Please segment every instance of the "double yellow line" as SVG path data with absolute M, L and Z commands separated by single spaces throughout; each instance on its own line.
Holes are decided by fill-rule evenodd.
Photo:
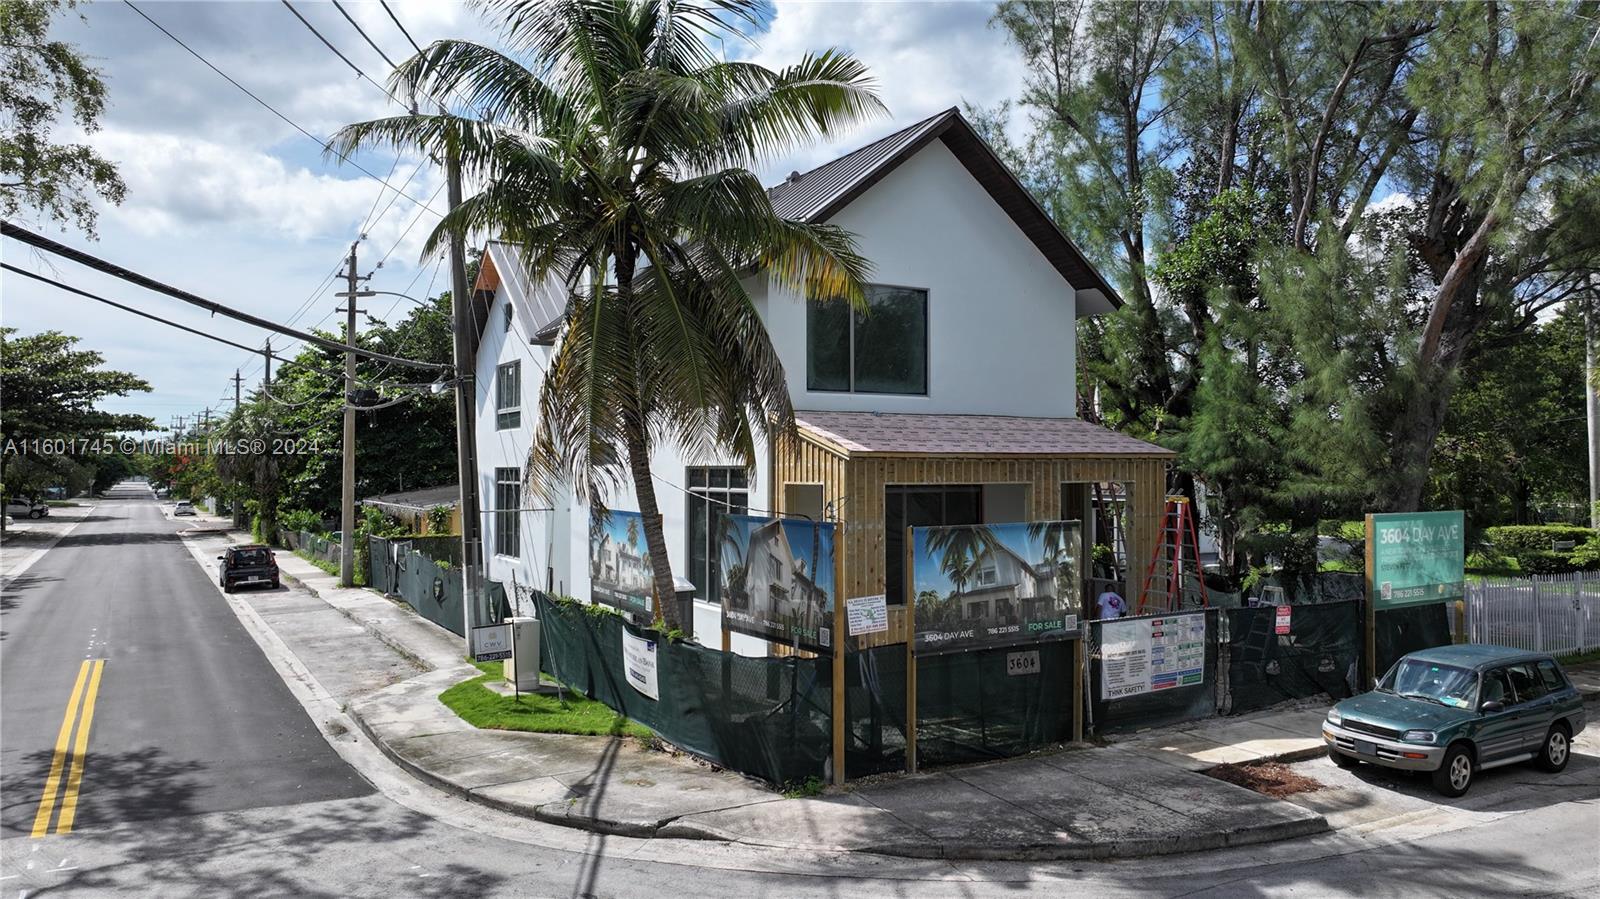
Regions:
M 89 734 L 105 660 L 84 660 L 78 674 L 57 739 L 51 764 L 32 828 L 32 837 L 39 838 L 51 832 L 51 822 L 60 792 L 60 813 L 53 832 L 60 834 L 70 833 L 74 822 L 87 751 Z

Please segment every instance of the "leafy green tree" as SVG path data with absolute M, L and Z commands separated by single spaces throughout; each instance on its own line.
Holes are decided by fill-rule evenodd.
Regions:
M 69 43 L 48 40 L 49 21 L 62 8 L 77 5 L 70 0 L 0 0 L 0 143 L 0 210 L 8 219 L 29 208 L 55 221 L 79 226 L 92 238 L 95 234 L 97 198 L 119 205 L 127 190 L 115 167 L 86 144 L 56 142 L 51 133 L 62 115 L 67 113 L 81 131 L 92 134 L 105 107 L 106 89 L 100 75 Z
M 1463 372 L 1430 467 L 1429 504 L 1437 508 L 1463 508 L 1474 526 L 1541 523 L 1540 507 L 1556 507 L 1579 511 L 1578 519 L 1586 519 L 1587 479 L 1582 373 L 1584 366 L 1584 324 L 1579 304 L 1572 303 L 1525 334 L 1485 335 L 1485 349 Z
M 743 37 L 760 23 L 765 7 L 754 2 L 635 2 L 490 0 L 485 5 L 512 54 L 458 39 L 441 41 L 399 66 L 392 84 L 407 96 L 470 96 L 478 115 L 413 115 L 349 125 L 332 142 L 336 153 L 382 144 L 416 147 L 459 163 L 479 186 L 432 234 L 432 247 L 475 233 L 501 237 L 524 249 L 533 280 L 559 279 L 570 293 L 564 331 L 540 394 L 540 430 L 529 462 L 530 480 L 541 486 L 567 481 L 599 508 L 625 474 L 635 489 L 658 594 L 670 597 L 674 588 L 650 466 L 651 448 L 661 442 L 696 451 L 718 445 L 753 465 L 757 436 L 792 430 L 793 414 L 780 361 L 740 278 L 753 264 L 801 295 L 863 303 L 861 281 L 868 268 L 843 230 L 778 217 L 751 168 L 819 135 L 830 135 L 882 109 L 863 66 L 846 54 L 826 50 L 778 71 L 718 58 L 710 42 Z
M 99 352 L 76 349 L 78 339 L 55 331 L 19 337 L 15 328 L 0 328 L 0 393 L 5 409 L 0 418 L 0 489 L 6 496 L 37 494 L 51 486 L 66 486 L 74 493 L 94 485 L 102 453 L 38 455 L 32 441 L 58 439 L 81 441 L 103 440 L 115 432 L 151 429 L 155 423 L 143 415 L 105 412 L 94 407 L 106 398 L 150 391 L 150 384 L 133 374 L 103 368 L 104 358 Z M 115 464 L 107 459 L 108 472 Z

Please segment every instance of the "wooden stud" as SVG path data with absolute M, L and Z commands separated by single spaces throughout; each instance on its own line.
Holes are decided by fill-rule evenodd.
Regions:
M 1365 542 L 1364 575 L 1366 599 L 1365 619 L 1366 683 L 1369 689 L 1376 685 L 1375 631 L 1376 619 L 1375 594 L 1373 577 L 1374 565 L 1374 516 L 1368 513 L 1365 517 Z

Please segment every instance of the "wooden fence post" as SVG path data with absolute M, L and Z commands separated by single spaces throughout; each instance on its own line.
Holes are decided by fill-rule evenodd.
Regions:
M 906 679 L 906 762 L 908 773 L 916 773 L 918 767 L 917 752 L 917 662 L 915 650 L 915 597 L 913 528 L 908 526 L 905 532 L 904 588 L 905 592 L 905 629 L 907 660 Z
M 839 529 L 836 524 L 834 534 L 834 573 L 833 600 L 834 606 L 832 644 L 833 651 L 832 668 L 832 738 L 833 784 L 841 787 L 845 782 L 846 722 L 847 718 L 846 695 L 846 655 L 849 645 L 846 609 L 842 592 L 844 565 Z M 821 527 L 821 523 L 813 521 L 813 527 Z

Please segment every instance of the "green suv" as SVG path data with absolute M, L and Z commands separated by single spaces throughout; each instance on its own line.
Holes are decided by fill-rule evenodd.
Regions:
M 1545 654 L 1490 645 L 1457 645 L 1419 651 L 1403 657 L 1383 676 L 1375 690 L 1343 701 L 1331 708 L 1322 727 L 1330 758 L 1343 769 L 1364 762 L 1393 769 L 1430 772 L 1435 789 L 1448 797 L 1466 794 L 1476 771 L 1533 759 L 1546 771 L 1559 772 L 1567 765 L 1572 738 L 1586 726 L 1583 700 L 1554 659 Z

